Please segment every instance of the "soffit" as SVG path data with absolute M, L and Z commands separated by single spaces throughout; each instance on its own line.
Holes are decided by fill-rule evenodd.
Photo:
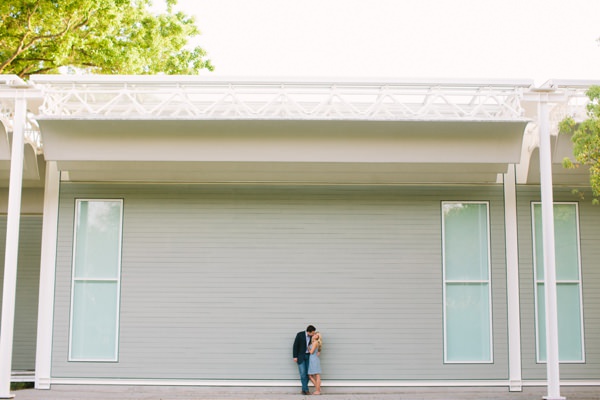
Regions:
M 73 162 L 63 161 L 57 163 L 63 180 L 91 182 L 97 181 L 140 182 L 201 183 L 228 183 L 232 182 L 263 183 L 339 184 L 396 184 L 419 183 L 496 183 L 498 171 L 506 172 L 505 164 L 442 164 L 360 163 L 329 163 L 227 162 Z
M 568 158 L 574 161 L 573 152 L 573 144 L 571 140 L 572 135 L 560 133 L 561 134 L 551 135 L 550 140 L 551 145 L 552 179 L 554 185 L 579 186 L 589 186 L 590 182 L 589 167 L 585 166 L 574 168 L 567 168 L 563 167 L 563 159 Z M 540 184 L 541 180 L 540 175 L 540 158 L 539 147 L 534 147 L 530 150 L 529 163 L 529 167 L 527 171 L 527 184 Z
M 552 170 L 552 179 L 553 185 L 564 185 L 578 187 L 590 185 L 590 180 L 589 167 L 567 168 L 563 167 L 562 162 L 562 158 L 554 157 L 553 155 Z M 529 167 L 527 177 L 527 184 L 540 184 L 541 180 L 540 175 L 540 161 L 539 148 L 535 148 L 531 154 Z

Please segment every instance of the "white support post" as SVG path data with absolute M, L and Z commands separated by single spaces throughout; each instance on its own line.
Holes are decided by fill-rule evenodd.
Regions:
M 44 198 L 42 242 L 41 256 L 37 335 L 35 378 L 35 389 L 50 389 L 51 367 L 51 355 L 54 299 L 55 279 L 57 232 L 60 174 L 57 168 L 56 162 L 50 161 L 46 163 L 46 174 Z
M 555 246 L 553 200 L 552 168 L 549 113 L 547 99 L 541 93 L 538 108 L 540 143 L 540 165 L 542 220 L 543 251 L 544 269 L 546 348 L 547 388 L 549 393 L 544 398 L 550 400 L 560 400 L 565 398 L 560 396 L 560 384 L 558 338 L 557 301 L 555 255 Z
M 520 304 L 519 281 L 518 233 L 517 224 L 516 181 L 516 169 L 514 164 L 510 164 L 507 172 L 504 176 L 505 235 L 507 278 L 508 337 L 509 355 L 509 391 L 522 391 L 521 341 Z
M 25 97 L 16 97 L 15 102 L 15 109 L 12 139 L 9 191 L 5 256 L 1 322 L 0 333 L 0 398 L 11 398 L 15 396 L 10 394 L 10 388 L 12 368 L 12 360 L 17 273 L 21 200 L 24 151 L 24 134 L 27 104 Z

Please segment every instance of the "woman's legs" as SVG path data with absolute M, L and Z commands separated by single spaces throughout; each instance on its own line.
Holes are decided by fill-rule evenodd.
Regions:
M 312 382 L 315 387 L 316 387 L 316 384 L 315 375 L 309 375 L 309 378 L 311 382 Z
M 314 393 L 316 394 L 320 394 L 321 388 L 321 381 L 320 374 L 315 374 L 314 377 L 315 384 L 314 382 L 315 388 L 316 388 Z

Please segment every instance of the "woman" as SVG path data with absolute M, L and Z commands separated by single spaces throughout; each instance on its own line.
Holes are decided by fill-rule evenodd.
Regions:
M 315 391 L 312 395 L 321 395 L 321 377 L 320 379 L 321 369 L 320 360 L 319 358 L 322 347 L 322 338 L 320 332 L 315 332 L 311 340 L 309 352 L 310 353 L 308 373 L 310 381 L 312 382 L 315 387 Z

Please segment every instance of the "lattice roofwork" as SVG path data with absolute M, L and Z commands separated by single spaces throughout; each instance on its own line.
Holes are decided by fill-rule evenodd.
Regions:
M 177 76 L 88 76 L 82 77 L 41 75 L 33 77 L 32 82 L 44 93 L 44 102 L 40 110 L 40 118 L 138 119 L 250 119 L 315 120 L 442 120 L 505 121 L 525 119 L 520 101 L 524 90 L 531 86 L 531 81 L 452 81 L 448 80 L 380 82 L 373 81 L 267 80 L 258 81 L 210 79 L 201 77 Z
M 550 114 L 550 120 L 552 134 L 558 134 L 558 125 L 565 117 L 569 116 L 573 118 L 577 123 L 587 119 L 587 106 L 589 99 L 586 93 L 590 86 L 595 85 L 600 85 L 600 81 L 561 80 L 552 80 L 545 83 L 543 87 L 546 87 L 565 96 L 563 101 L 556 102 Z
M 14 100 L 19 97 L 27 97 L 29 110 L 26 125 L 26 140 L 41 153 L 42 145 L 37 121 L 42 119 L 139 120 L 161 119 L 166 120 L 282 120 L 465 121 L 537 121 L 536 105 L 544 96 L 551 105 L 551 126 L 556 135 L 555 125 L 568 114 L 581 121 L 586 117 L 587 89 L 592 85 L 600 85 L 600 81 L 552 80 L 539 87 L 533 87 L 533 80 L 395 80 L 379 81 L 364 79 L 358 80 L 306 79 L 229 79 L 193 76 L 103 76 L 36 75 L 27 83 L 12 75 L 0 75 L 0 119 L 10 133 L 12 129 Z
M 35 88 L 25 82 L 16 76 L 17 75 L 0 75 L 0 122 L 5 126 L 8 131 L 12 131 L 14 120 L 14 102 L 16 98 L 26 98 L 31 106 L 26 118 L 24 136 L 25 134 L 25 141 L 31 144 L 38 154 L 42 153 L 42 148 L 41 137 L 35 113 L 37 113 L 39 105 L 41 102 L 41 93 Z

